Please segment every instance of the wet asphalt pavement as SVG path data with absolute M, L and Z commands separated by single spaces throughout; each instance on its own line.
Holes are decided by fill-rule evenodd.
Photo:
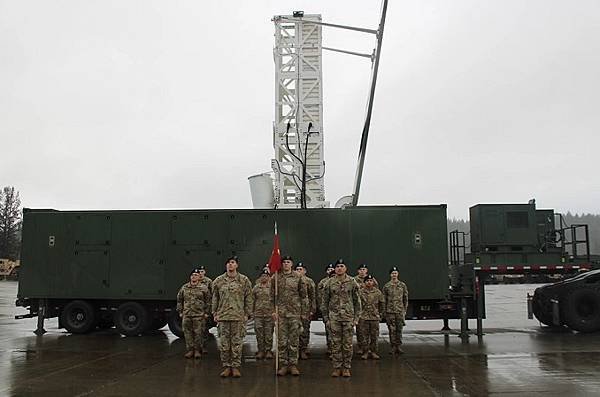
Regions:
M 409 321 L 405 331 L 403 348 L 406 353 L 400 359 L 388 356 L 387 329 L 381 326 L 380 351 L 383 359 L 378 362 L 354 360 L 351 379 L 330 379 L 331 365 L 324 355 L 325 342 L 322 324 L 314 321 L 311 330 L 312 359 L 300 362 L 301 377 L 275 378 L 272 360 L 257 362 L 254 358 L 255 344 L 253 331 L 249 329 L 245 345 L 241 379 L 219 379 L 220 364 L 215 338 L 209 342 L 209 355 L 199 360 L 183 359 L 184 343 L 169 332 L 167 328 L 146 336 L 129 338 L 121 337 L 112 329 L 85 335 L 71 335 L 57 328 L 57 319 L 47 320 L 45 327 L 48 332 L 40 338 L 34 335 L 36 319 L 14 320 L 14 314 L 24 314 L 24 309 L 14 307 L 17 282 L 0 281 L 0 396 L 185 396 L 189 395 L 218 396 L 321 396 L 561 396 L 600 396 L 600 334 L 579 334 L 566 331 L 553 331 L 526 317 L 525 293 L 534 291 L 535 285 L 496 285 L 487 287 L 486 295 L 488 320 L 484 321 L 485 336 L 480 340 L 474 335 L 465 343 L 455 334 L 440 333 L 441 321 Z M 459 321 L 450 321 L 453 330 L 459 330 Z

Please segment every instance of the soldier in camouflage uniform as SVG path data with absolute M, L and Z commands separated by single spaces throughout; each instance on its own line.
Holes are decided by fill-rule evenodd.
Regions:
M 286 255 L 282 259 L 282 270 L 275 275 L 272 284 L 272 291 L 275 296 L 275 283 L 277 283 L 277 297 L 276 295 L 277 312 L 272 314 L 277 322 L 278 332 L 279 369 L 277 373 L 278 376 L 284 376 L 289 373 L 294 376 L 300 375 L 297 365 L 299 356 L 299 339 L 302 328 L 301 320 L 307 317 L 309 312 L 307 296 L 307 288 L 301 276 L 292 270 L 293 262 L 292 258 Z
M 211 296 L 207 287 L 200 282 L 199 269 L 194 269 L 190 275 L 190 281 L 182 286 L 177 295 L 177 305 L 176 310 L 182 318 L 182 325 L 187 351 L 185 355 L 186 358 L 200 358 L 202 351 L 203 337 L 206 319 L 210 310 Z
M 247 320 L 252 317 L 253 299 L 251 282 L 247 277 L 237 272 L 239 264 L 237 257 L 230 257 L 226 263 L 226 273 L 219 276 L 213 281 L 213 289 L 212 310 L 213 316 L 218 325 L 219 343 L 221 358 L 223 369 L 219 376 L 224 377 L 232 376 L 237 378 L 241 376 L 240 368 L 243 342 Z
M 210 314 L 207 313 L 208 315 L 205 322 L 205 327 L 204 334 L 202 340 L 202 354 L 208 354 L 208 349 L 207 351 L 206 345 L 207 341 L 210 336 L 209 330 L 214 324 L 213 320 Z M 197 268 L 199 271 L 199 282 L 207 287 L 209 292 L 212 300 L 212 280 L 206 275 L 206 271 L 204 266 L 198 266 Z M 211 305 L 209 304 L 209 312 Z
M 319 310 L 321 310 L 322 304 L 323 291 L 328 282 L 331 278 L 335 276 L 334 265 L 330 263 L 326 268 L 326 276 L 322 279 L 321 279 L 317 285 L 316 295 L 317 303 Z M 327 350 L 326 354 L 329 356 L 331 355 L 331 344 L 330 331 L 327 323 L 323 316 L 323 321 L 325 329 Z
M 306 276 L 306 268 L 302 262 L 300 262 L 296 265 L 295 270 L 302 278 L 307 287 L 307 298 L 308 300 L 307 305 L 309 308 L 309 313 L 308 317 L 302 320 L 302 332 L 300 336 L 300 343 L 299 347 L 300 353 L 300 359 L 304 360 L 308 359 L 308 347 L 310 339 L 310 331 L 311 321 L 316 311 L 316 289 L 315 282 L 310 277 Z
M 358 283 L 359 287 L 364 287 L 366 277 L 368 274 L 368 268 L 366 264 L 362 264 L 358 267 L 356 276 L 354 276 L 354 280 Z M 363 354 L 362 347 L 359 340 L 363 339 L 362 334 L 361 336 L 362 328 L 358 326 L 356 328 L 356 333 L 358 345 L 357 354 L 362 355 Z M 378 287 L 378 282 L 374 277 L 373 279 L 376 287 Z
M 256 354 L 256 359 L 273 359 L 272 353 L 274 322 L 272 316 L 274 309 L 274 301 L 271 290 L 270 274 L 268 269 L 264 269 L 256 284 L 253 289 L 253 307 L 254 325 L 258 350 Z
M 357 328 L 357 336 L 361 335 L 358 342 L 362 352 L 361 358 L 365 360 L 370 357 L 374 359 L 379 359 L 378 350 L 379 325 L 385 302 L 383 294 L 375 285 L 374 278 L 370 275 L 366 275 L 364 282 L 364 287 L 360 288 L 359 293 L 361 300 L 362 310 Z
M 335 277 L 330 280 L 325 287 L 323 293 L 323 301 L 321 310 L 324 318 L 328 323 L 330 328 L 331 336 L 332 361 L 334 369 L 331 375 L 333 377 L 351 377 L 350 371 L 352 356 L 352 339 L 354 326 L 358 324 L 361 312 L 361 305 L 359 295 L 359 287 L 355 280 L 346 274 L 347 269 L 343 259 L 337 259 L 335 267 Z
M 390 276 L 391 280 L 384 286 L 383 291 L 385 302 L 385 306 L 384 313 L 388 327 L 391 347 L 390 354 L 400 354 L 404 353 L 400 346 L 402 343 L 402 330 L 405 323 L 405 317 L 408 305 L 408 290 L 406 284 L 398 279 L 399 273 L 397 268 L 393 267 L 390 271 Z

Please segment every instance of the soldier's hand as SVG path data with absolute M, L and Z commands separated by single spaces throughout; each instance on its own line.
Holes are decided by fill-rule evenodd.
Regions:
M 214 314 L 213 317 L 215 322 L 217 323 L 219 322 L 219 318 L 217 314 Z
M 278 314 L 277 313 L 273 313 L 272 316 L 273 320 L 277 321 L 278 317 Z

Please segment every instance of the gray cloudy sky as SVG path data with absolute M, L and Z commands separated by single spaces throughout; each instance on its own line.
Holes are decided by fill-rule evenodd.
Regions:
M 325 21 L 376 28 L 380 1 L 118 1 L 0 1 L 0 185 L 13 185 L 20 190 L 24 206 L 64 209 L 163 208 L 247 208 L 251 206 L 247 176 L 269 170 L 273 154 L 271 130 L 274 108 L 273 26 L 270 17 L 299 9 L 322 14 Z M 360 204 L 417 204 L 448 203 L 450 216 L 466 218 L 469 206 L 482 202 L 524 202 L 535 196 L 539 206 L 579 212 L 600 213 L 600 2 L 596 0 L 390 1 L 373 119 Z M 370 69 L 367 59 L 338 54 L 324 53 L 324 121 L 327 199 L 333 202 L 352 190 Z M 375 39 L 361 34 L 324 28 L 324 45 L 370 53 Z

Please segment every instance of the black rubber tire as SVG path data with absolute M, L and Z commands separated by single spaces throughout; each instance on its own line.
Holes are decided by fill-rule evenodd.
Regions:
M 68 303 L 61 312 L 60 319 L 61 324 L 68 332 L 76 334 L 84 334 L 89 332 L 95 328 L 97 319 L 94 307 L 88 302 L 81 300 L 75 300 Z
M 183 338 L 184 336 L 182 325 L 182 320 L 176 310 L 171 310 L 171 311 L 168 317 L 168 326 L 171 332 L 175 335 L 180 338 Z
M 532 300 L 532 307 L 534 316 L 538 319 L 539 322 L 545 325 L 552 327 L 557 326 L 553 322 L 553 316 L 551 306 L 545 307 L 542 303 L 540 297 L 535 293 Z
M 150 324 L 150 317 L 147 309 L 142 305 L 140 303 L 131 301 L 122 304 L 118 307 L 113 320 L 116 328 L 122 335 L 129 336 L 136 336 L 141 334 L 147 330 Z
M 566 297 L 562 311 L 567 325 L 572 329 L 579 332 L 586 333 L 600 331 L 600 291 L 594 288 L 582 287 L 577 289 L 573 289 Z

